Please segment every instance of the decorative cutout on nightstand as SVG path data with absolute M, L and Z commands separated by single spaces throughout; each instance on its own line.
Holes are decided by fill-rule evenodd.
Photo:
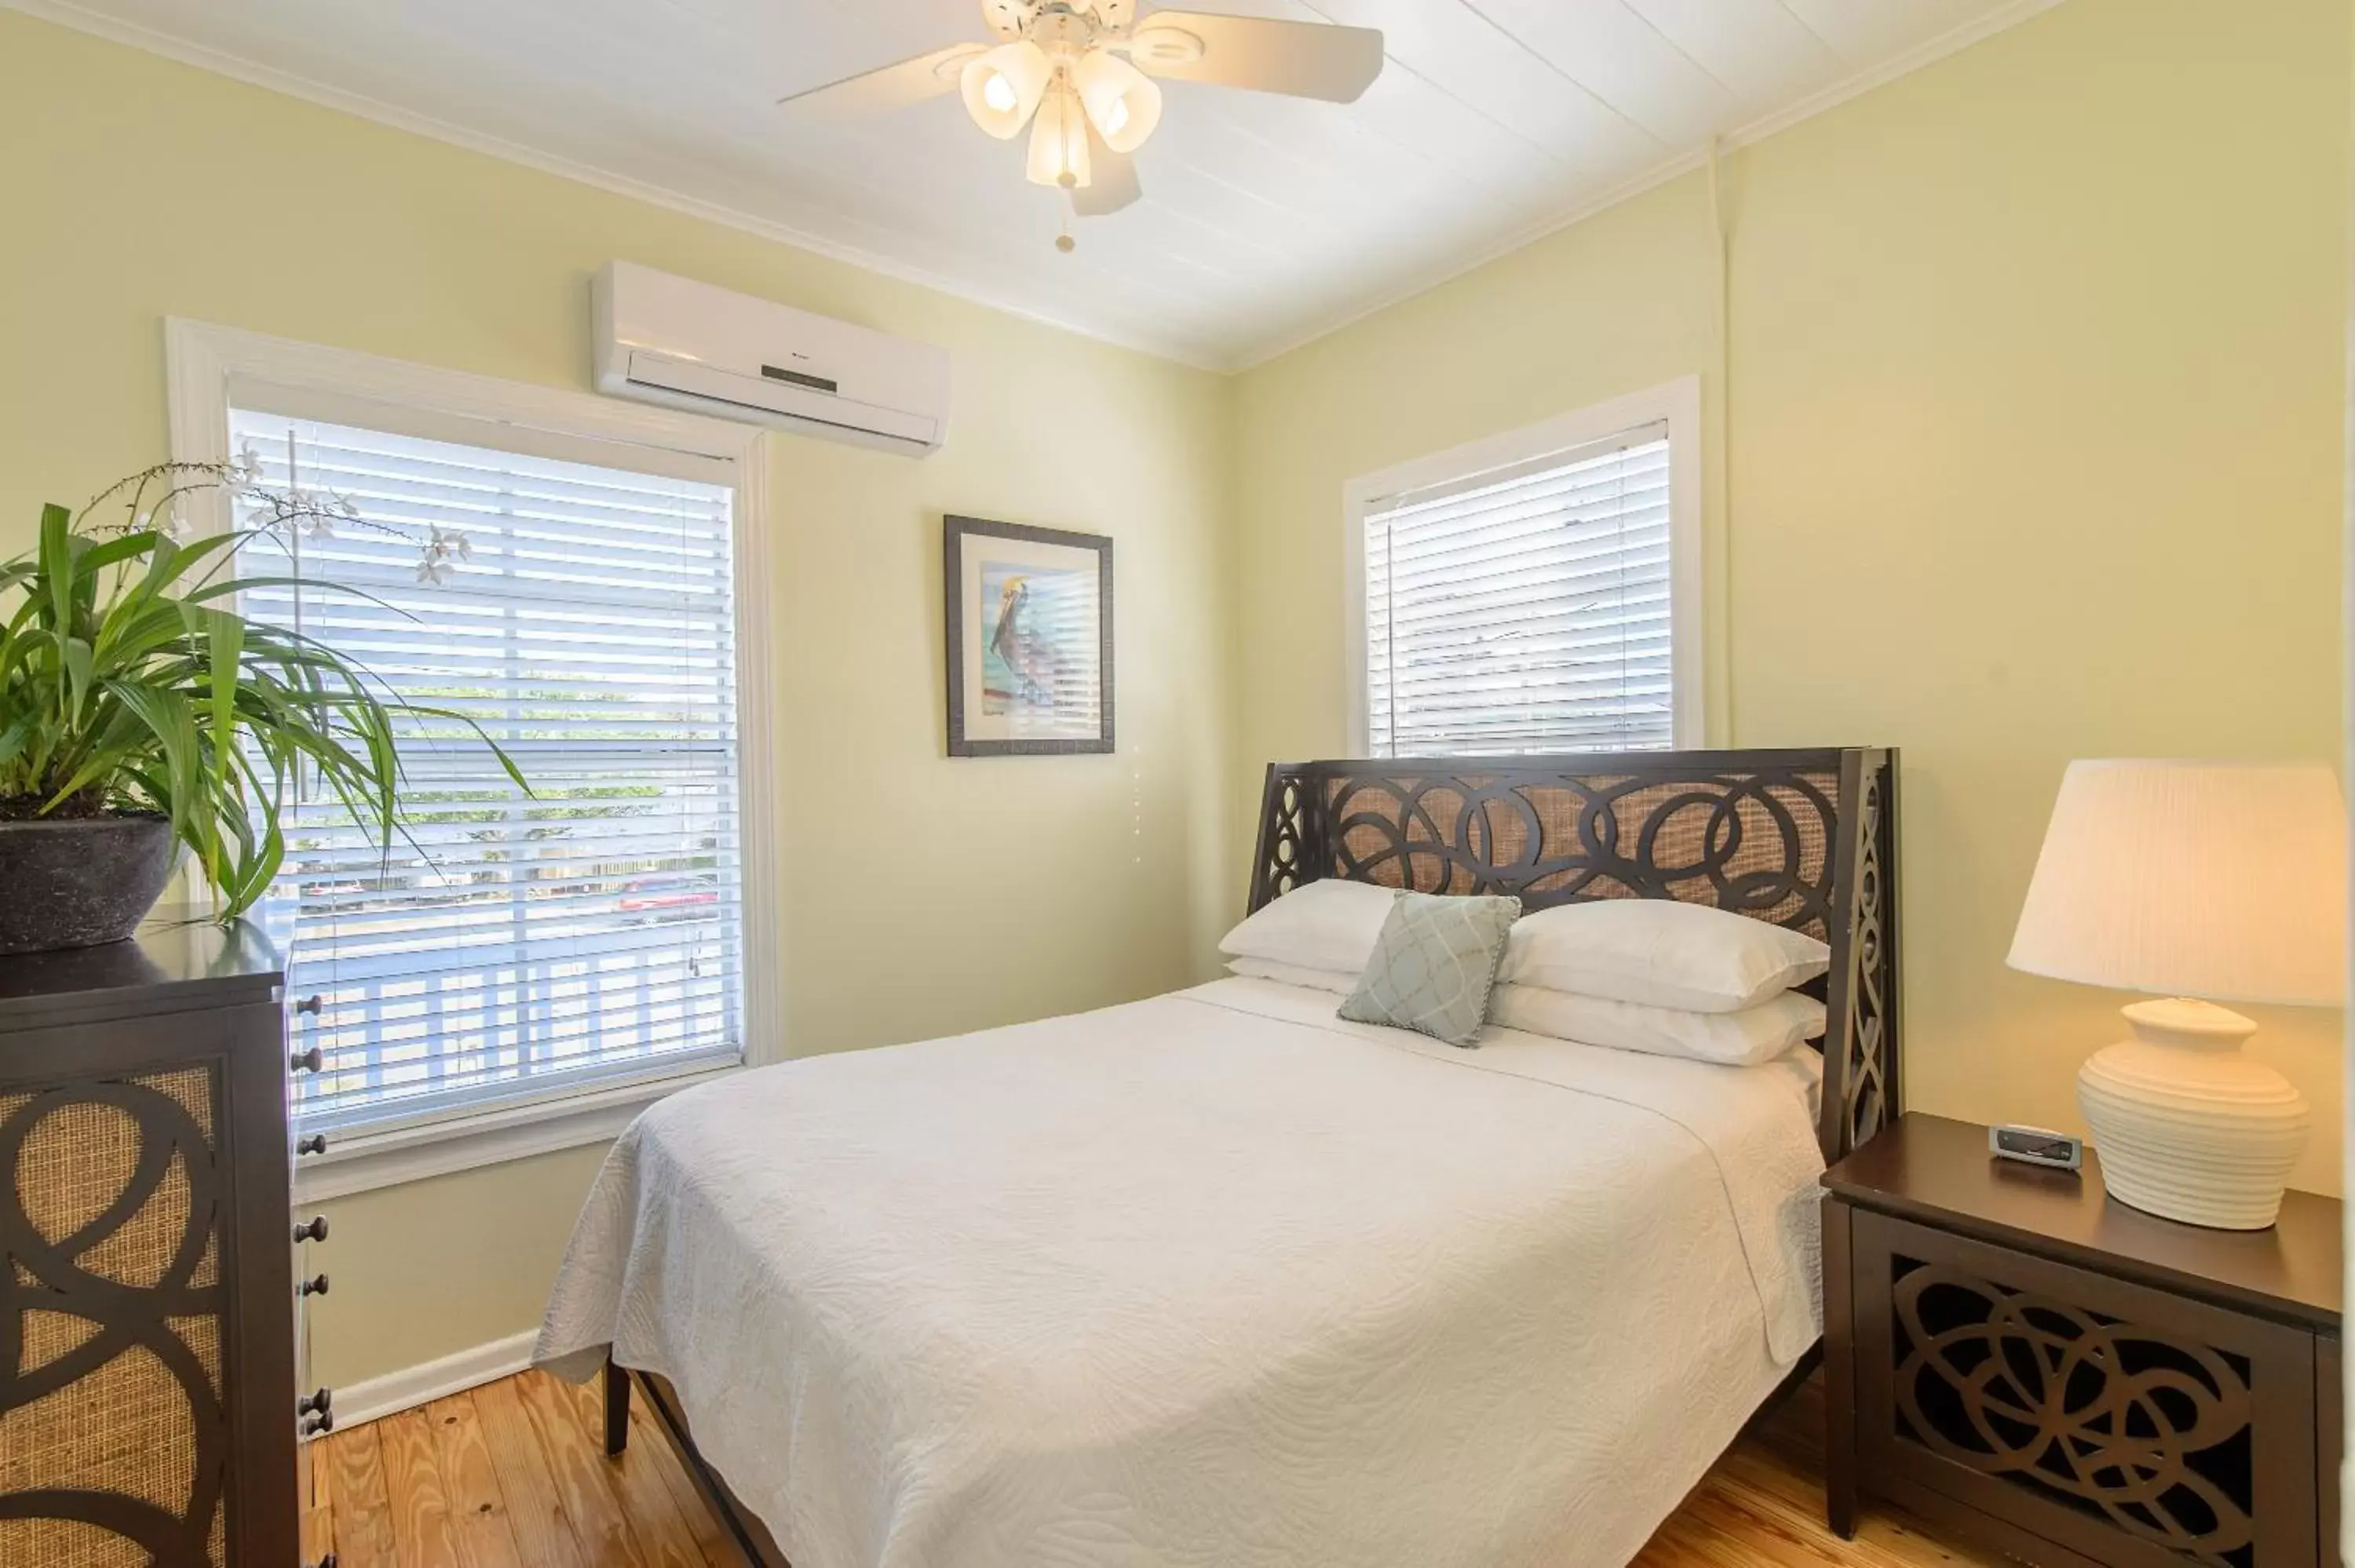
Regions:
M 1893 1389 L 1900 1435 L 1976 1471 L 2028 1487 L 2211 1568 L 2249 1568 L 2254 1538 L 2251 1371 L 2246 1360 L 2177 1334 L 2100 1314 L 1937 1265 L 1892 1256 Z

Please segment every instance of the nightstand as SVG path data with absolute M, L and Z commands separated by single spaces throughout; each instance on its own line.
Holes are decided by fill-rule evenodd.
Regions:
M 2337 1564 L 2342 1204 L 2293 1191 L 2274 1229 L 2240 1234 L 2184 1226 L 2106 1200 L 2093 1151 L 2082 1175 L 1993 1160 L 1983 1126 L 1909 1113 L 1823 1177 L 1828 1518 L 1835 1531 L 1851 1535 L 1862 1499 L 1882 1499 L 2044 1568 L 2313 1567 Z

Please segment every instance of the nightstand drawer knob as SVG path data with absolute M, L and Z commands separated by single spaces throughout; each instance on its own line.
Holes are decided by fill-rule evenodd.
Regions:
M 295 1004 L 294 1011 L 298 1013 L 306 1013 L 315 1016 L 321 1014 L 323 1008 L 323 996 L 314 994 L 302 1000 Z
M 322 1215 L 304 1224 L 295 1224 L 293 1228 L 293 1240 L 296 1245 L 306 1241 L 324 1242 L 328 1238 L 329 1224 L 325 1216 Z
M 333 1390 L 323 1387 L 311 1393 L 301 1397 L 298 1401 L 298 1415 L 329 1414 L 332 1408 Z
M 314 1045 L 304 1051 L 292 1053 L 290 1062 L 293 1070 L 316 1073 L 322 1070 L 323 1057 L 321 1049 Z
M 321 1412 L 304 1416 L 300 1425 L 301 1435 L 307 1437 L 324 1435 L 334 1430 L 335 1421 L 331 1414 Z
M 310 1278 L 303 1280 L 298 1287 L 298 1294 L 304 1297 L 327 1294 L 329 1290 L 329 1276 L 323 1272 Z
M 295 1145 L 295 1153 L 299 1156 L 323 1155 L 327 1147 L 327 1138 L 324 1133 L 298 1136 Z

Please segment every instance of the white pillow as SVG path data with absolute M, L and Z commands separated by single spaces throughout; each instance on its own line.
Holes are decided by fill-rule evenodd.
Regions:
M 1825 942 L 1768 923 L 1708 906 L 1659 899 L 1625 898 L 1560 906 L 1526 916 L 1513 927 L 1499 981 L 1662 1008 L 1724 1013 L 1757 1005 L 1828 970 L 1830 952 Z
M 1328 991 L 1346 996 L 1355 991 L 1362 977 L 1362 970 L 1336 971 L 1247 958 L 1231 959 L 1226 967 L 1231 973 L 1237 976 L 1263 979 L 1301 987 Z
M 1825 1004 L 1801 993 L 1787 991 L 1757 1005 L 1734 1012 L 1704 1012 L 1652 1007 L 1523 985 L 1497 985 L 1491 997 L 1487 1020 L 1494 1025 L 1601 1046 L 1732 1065 L 1753 1065 L 1771 1061 L 1826 1031 Z
M 1228 933 L 1219 946 L 1224 954 L 1317 969 L 1363 971 L 1398 893 L 1393 889 L 1342 879 L 1322 879 L 1296 887 L 1252 915 Z

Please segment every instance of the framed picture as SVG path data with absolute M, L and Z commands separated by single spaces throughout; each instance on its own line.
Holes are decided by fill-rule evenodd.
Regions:
M 948 751 L 958 757 L 1108 753 L 1114 750 L 1113 542 L 1109 537 L 948 515 L 943 527 Z

